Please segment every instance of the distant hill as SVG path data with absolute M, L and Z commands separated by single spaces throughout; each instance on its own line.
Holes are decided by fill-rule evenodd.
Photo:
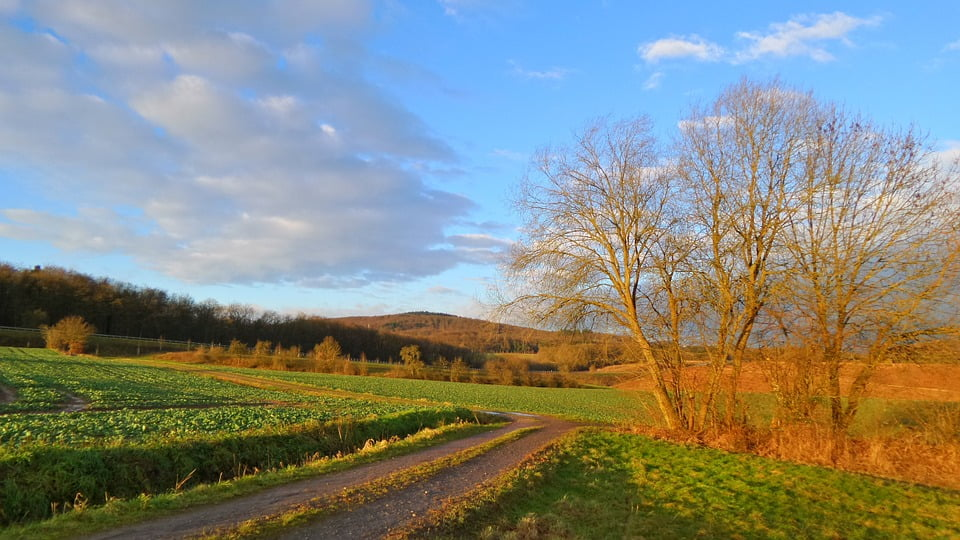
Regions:
M 333 318 L 329 320 L 363 328 L 431 341 L 483 353 L 536 353 L 541 346 L 550 346 L 562 343 L 591 343 L 610 336 L 588 333 L 552 332 L 440 313 L 426 312 L 411 312 L 407 313 L 377 316 L 360 316 Z

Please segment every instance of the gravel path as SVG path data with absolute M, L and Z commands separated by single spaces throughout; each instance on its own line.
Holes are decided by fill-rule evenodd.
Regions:
M 487 442 L 512 431 L 529 427 L 541 427 L 537 431 L 461 464 L 444 470 L 432 477 L 357 507 L 282 533 L 282 538 L 379 538 L 439 505 L 442 500 L 463 495 L 481 483 L 517 465 L 527 456 L 573 428 L 576 424 L 549 418 L 525 415 L 511 415 L 515 421 L 501 429 L 468 437 L 415 453 L 281 486 L 237 499 L 186 511 L 167 517 L 111 530 L 88 538 L 100 540 L 111 539 L 166 539 L 191 537 L 234 525 L 247 520 L 279 513 L 309 502 L 315 498 L 339 494 L 346 488 L 357 487 L 401 470 L 427 463 Z

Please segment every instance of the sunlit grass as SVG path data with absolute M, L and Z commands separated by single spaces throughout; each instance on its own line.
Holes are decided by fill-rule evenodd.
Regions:
M 439 531 L 431 530 L 430 536 L 460 537 L 705 538 L 960 538 L 960 493 L 890 481 L 823 468 L 791 464 L 752 456 L 671 444 L 639 436 L 590 431 L 563 444 L 544 460 L 522 469 L 501 484 L 495 493 L 471 497 L 487 503 L 472 503 L 447 517 Z

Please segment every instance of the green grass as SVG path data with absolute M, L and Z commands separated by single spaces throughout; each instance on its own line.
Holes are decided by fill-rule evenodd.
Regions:
M 82 357 L 69 357 L 47 349 L 19 349 L 2 347 L 0 351 L 0 384 L 15 389 L 18 399 L 12 403 L 0 404 L 0 412 L 55 410 L 67 400 L 67 393 L 85 400 L 90 408 L 157 407 L 220 405 L 247 403 L 300 402 L 311 399 L 298 394 L 257 389 L 163 368 L 153 367 L 127 361 Z
M 157 494 L 200 483 L 211 483 L 291 464 L 302 464 L 321 457 L 353 452 L 367 443 L 415 433 L 423 428 L 474 420 L 474 413 L 464 409 L 430 409 L 418 408 L 394 414 L 360 419 L 339 418 L 325 422 L 314 421 L 278 428 L 267 428 L 182 440 L 159 440 L 144 444 L 80 447 L 57 445 L 37 445 L 22 451 L 15 450 L 0 460 L 0 525 L 48 518 L 55 507 L 73 503 L 78 494 L 92 505 L 104 504 L 108 496 L 127 499 L 143 494 Z
M 566 441 L 546 456 L 501 481 L 498 486 L 447 513 L 438 528 L 412 535 L 435 537 L 533 538 L 537 537 L 628 538 L 960 538 L 960 492 L 922 487 L 817 467 L 797 465 L 747 455 L 731 454 L 716 450 L 680 446 L 639 436 L 589 431 Z
M 287 372 L 234 368 L 215 368 L 220 371 L 234 372 L 270 379 L 300 383 L 322 388 L 383 396 L 419 399 L 468 407 L 499 411 L 519 411 L 546 414 L 579 420 L 599 422 L 617 422 L 634 420 L 651 421 L 647 411 L 655 406 L 649 394 L 623 392 L 611 389 L 579 389 L 506 386 L 422 380 L 349 376 L 315 373 Z

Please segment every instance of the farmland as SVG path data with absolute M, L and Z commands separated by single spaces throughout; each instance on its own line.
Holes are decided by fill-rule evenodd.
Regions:
M 126 361 L 68 357 L 46 350 L 0 348 L 0 384 L 4 389 L 0 412 L 0 477 L 5 478 L 0 491 L 0 523 L 31 521 L 48 516 L 57 508 L 76 504 L 79 495 L 85 505 L 102 503 L 105 496 L 125 498 L 235 477 L 357 449 L 366 441 L 408 435 L 423 428 L 473 417 L 469 411 L 391 401 L 373 401 L 311 392 L 301 393 L 244 386 L 209 377 Z
M 317 459 L 350 453 L 371 441 L 382 441 L 474 417 L 466 408 L 539 413 L 615 426 L 651 423 L 649 393 L 599 388 L 556 389 L 259 370 L 147 360 L 120 360 L 65 356 L 43 350 L 0 348 L 0 384 L 4 389 L 0 412 L 0 522 L 13 530 L 69 509 L 108 508 L 171 496 L 185 509 L 191 497 L 177 498 L 180 493 L 203 493 L 229 479 L 294 477 L 288 471 L 309 471 Z M 835 470 L 692 446 L 679 445 L 629 433 L 589 430 L 554 447 L 459 506 L 445 507 L 430 533 L 458 537 L 479 533 L 488 536 L 597 536 L 812 537 L 953 537 L 960 531 L 958 491 L 899 483 Z M 952 418 L 955 403 L 896 402 L 874 398 L 866 404 L 858 430 L 868 432 L 908 430 L 938 406 Z M 747 394 L 755 423 L 769 422 L 771 402 L 769 394 Z M 940 476 L 954 474 L 941 459 Z M 69 536 L 68 528 L 51 535 Z
M 507 386 L 422 380 L 359 377 L 314 373 L 286 372 L 227 368 L 219 368 L 223 371 L 255 375 L 269 379 L 299 383 L 316 387 L 385 396 L 412 398 L 482 409 L 502 411 L 518 411 L 554 415 L 572 419 L 596 422 L 611 423 L 638 420 L 649 422 L 651 418 L 644 412 L 653 404 L 648 394 L 619 392 L 611 389 L 571 389 Z

